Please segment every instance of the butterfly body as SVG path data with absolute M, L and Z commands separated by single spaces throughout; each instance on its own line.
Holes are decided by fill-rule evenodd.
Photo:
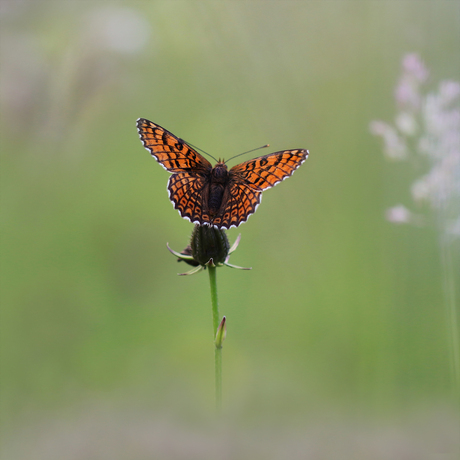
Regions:
M 223 204 L 223 200 L 225 196 L 225 190 L 228 188 L 229 174 L 227 166 L 223 162 L 219 162 L 212 170 L 210 176 L 209 192 L 204 194 L 204 202 L 207 198 L 207 206 L 211 217 L 217 216 Z
M 272 187 L 291 175 L 308 157 L 308 151 L 303 149 L 289 150 L 273 153 L 236 165 L 229 170 L 224 161 L 219 161 L 213 168 L 211 163 L 181 139 L 151 121 L 141 118 L 136 121 L 140 138 L 144 146 L 166 170 L 172 174 L 168 182 L 168 191 L 170 199 L 180 215 L 194 223 L 226 229 L 240 225 L 256 210 L 261 201 L 263 190 Z

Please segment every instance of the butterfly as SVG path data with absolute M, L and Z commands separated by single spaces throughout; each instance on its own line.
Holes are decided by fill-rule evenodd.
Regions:
M 261 201 L 263 191 L 274 186 L 291 175 L 308 157 L 309 151 L 304 149 L 284 150 L 259 157 L 236 165 L 229 170 L 224 161 L 219 160 L 215 166 L 184 141 L 160 126 L 146 119 L 140 118 L 136 121 L 140 139 L 144 146 L 165 170 L 171 173 L 168 183 L 169 198 L 182 217 L 196 224 L 213 226 L 222 229 L 236 227 L 247 220 L 256 210 Z

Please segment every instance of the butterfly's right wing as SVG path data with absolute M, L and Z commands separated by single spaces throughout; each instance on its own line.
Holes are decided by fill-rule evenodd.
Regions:
M 140 118 L 137 121 L 137 127 L 140 139 L 144 146 L 166 170 L 171 173 L 209 171 L 212 169 L 212 164 L 181 139 L 177 137 L 162 127 L 146 119 Z

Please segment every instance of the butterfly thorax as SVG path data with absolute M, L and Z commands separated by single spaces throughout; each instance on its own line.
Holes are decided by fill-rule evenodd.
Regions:
M 225 163 L 219 161 L 214 167 L 211 172 L 212 182 L 221 183 L 225 184 L 227 182 L 228 176 L 228 171 L 227 167 Z
M 208 205 L 210 214 L 212 215 L 216 215 L 221 207 L 224 196 L 225 189 L 228 183 L 229 173 L 227 167 L 224 162 L 218 162 L 214 167 L 211 172 L 211 177 L 209 189 Z

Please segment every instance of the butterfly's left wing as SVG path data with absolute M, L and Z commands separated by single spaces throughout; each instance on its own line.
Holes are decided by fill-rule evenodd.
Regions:
M 255 190 L 263 191 L 276 185 L 283 180 L 291 176 L 296 169 L 305 161 L 308 156 L 309 150 L 299 149 L 287 150 L 273 153 L 236 165 L 229 170 L 230 178 L 244 183 L 249 187 Z
M 140 139 L 144 146 L 166 170 L 171 173 L 184 172 L 191 172 L 210 171 L 212 168 L 212 164 L 181 139 L 160 126 L 146 119 L 140 118 L 136 121 Z
M 184 172 L 172 174 L 168 182 L 168 191 L 170 199 L 174 206 L 179 212 L 182 217 L 196 224 L 202 225 L 210 223 L 210 217 L 203 202 L 203 196 L 208 185 L 207 176 L 199 174 L 191 174 Z

